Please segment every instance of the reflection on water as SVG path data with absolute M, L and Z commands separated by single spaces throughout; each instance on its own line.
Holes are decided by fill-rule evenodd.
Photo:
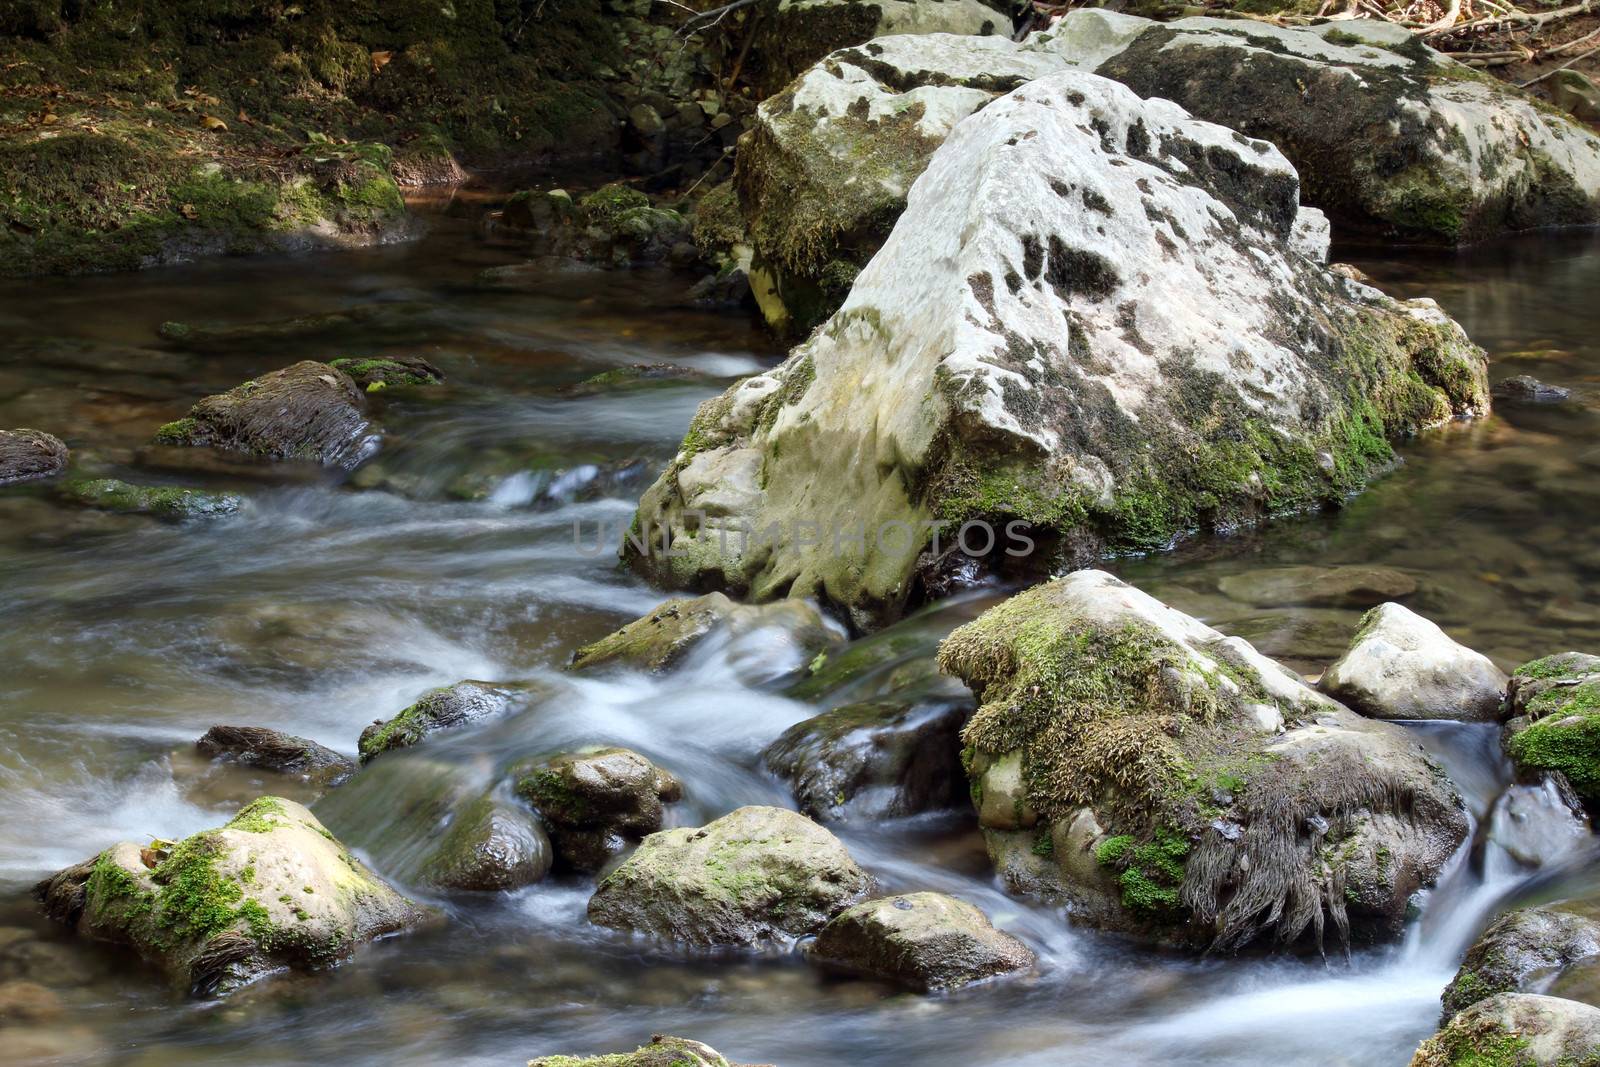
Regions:
M 0 492 L 0 979 L 41 982 L 62 1002 L 4 1031 L 6 1054 L 27 1060 L 124 1063 L 521 1062 L 541 1052 L 624 1049 L 664 1030 L 704 1040 L 741 1059 L 786 1064 L 1054 1064 L 1090 1057 L 1131 1064 L 1396 1064 L 1434 1027 L 1440 990 L 1486 917 L 1544 861 L 1547 879 L 1587 865 L 1586 842 L 1540 790 L 1511 791 L 1490 729 L 1431 723 L 1418 733 L 1457 780 L 1478 827 L 1403 944 L 1340 961 L 1178 960 L 1080 930 L 998 891 L 970 818 L 959 812 L 841 830 L 854 855 L 891 890 L 933 888 L 965 896 L 1040 951 L 1037 976 L 936 999 L 821 975 L 787 955 L 687 955 L 587 925 L 588 881 L 561 877 L 508 896 L 430 899 L 450 915 L 444 928 L 376 945 L 333 973 L 263 984 L 218 1005 L 176 1002 L 130 960 L 48 930 L 23 897 L 31 880 L 120 839 L 176 836 L 219 822 L 241 798 L 282 785 L 244 771 L 209 775 L 185 750 L 212 723 L 270 725 L 352 753 L 360 730 L 433 686 L 467 678 L 528 681 L 537 697 L 491 723 L 386 756 L 316 806 L 331 828 L 388 876 L 406 882 L 454 794 L 481 788 L 521 756 L 578 743 L 624 743 L 680 774 L 688 794 L 670 818 L 694 825 L 744 803 L 787 803 L 757 756 L 784 728 L 824 707 L 871 697 L 924 671 L 939 637 L 998 598 L 988 591 L 940 607 L 842 653 L 876 665 L 845 688 L 783 695 L 747 683 L 752 662 L 773 675 L 797 665 L 772 648 L 715 650 L 666 679 L 571 679 L 557 670 L 574 648 L 650 608 L 660 595 L 574 544 L 573 525 L 625 524 L 640 488 L 672 453 L 696 404 L 776 356 L 744 320 L 684 308 L 681 277 L 591 272 L 534 273 L 488 289 L 475 276 L 516 258 L 443 217 L 430 238 L 409 247 L 0 288 L 0 426 L 34 425 L 68 438 L 82 470 L 237 487 L 248 499 L 238 515 L 189 527 L 65 509 L 38 487 Z M 1307 516 L 1112 567 L 1158 596 L 1313 673 L 1341 650 L 1364 604 L 1350 599 L 1303 603 L 1258 581 L 1264 567 L 1307 564 L 1394 567 L 1415 581 L 1406 602 L 1505 665 L 1552 650 L 1600 646 L 1600 610 L 1582 592 L 1600 569 L 1597 416 L 1584 404 L 1515 409 L 1411 443 L 1403 467 L 1339 514 Z M 421 354 L 449 375 L 446 387 L 379 403 L 385 450 L 347 486 L 314 471 L 261 470 L 145 446 L 152 431 L 201 396 L 296 359 L 387 353 Z M 1540 238 L 1438 261 L 1363 262 L 1396 292 L 1434 294 L 1492 351 L 1495 377 L 1524 372 L 1577 390 L 1600 389 L 1600 239 Z M 354 309 L 354 325 L 292 328 L 187 350 L 162 342 L 156 328 L 167 319 L 220 327 Z M 664 361 L 690 373 L 621 389 L 570 388 L 607 368 Z

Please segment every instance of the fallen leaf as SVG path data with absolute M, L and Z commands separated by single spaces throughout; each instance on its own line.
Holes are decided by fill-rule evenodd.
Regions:
M 202 115 L 200 121 L 202 126 L 208 130 L 219 131 L 226 131 L 228 128 L 225 122 L 220 119 L 210 115 Z
M 40 119 L 42 125 L 51 125 L 56 124 L 59 120 L 58 116 L 52 112 L 47 112 Z
M 180 212 L 186 219 L 195 220 L 198 216 L 198 211 L 192 203 L 185 203 L 180 208 Z
M 392 60 L 393 55 L 392 51 L 375 51 L 370 54 L 373 73 L 377 73 Z

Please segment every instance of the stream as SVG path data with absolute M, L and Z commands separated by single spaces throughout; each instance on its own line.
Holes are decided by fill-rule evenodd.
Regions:
M 412 243 L 305 258 L 230 260 L 132 275 L 0 283 L 0 427 L 35 426 L 68 440 L 80 468 L 148 483 L 166 478 L 241 492 L 238 514 L 188 525 L 64 508 L 36 485 L 0 490 L 0 981 L 37 981 L 62 998 L 60 1019 L 0 1028 L 0 1062 L 122 1064 L 519 1064 L 536 1055 L 628 1050 L 660 1031 L 705 1041 L 737 1061 L 799 1067 L 1075 1063 L 1400 1065 L 1437 1024 L 1440 992 L 1494 910 L 1522 896 L 1550 897 L 1593 873 L 1593 847 L 1550 790 L 1512 786 L 1494 726 L 1432 723 L 1413 727 L 1460 788 L 1476 828 L 1400 944 L 1326 959 L 1186 959 L 1135 948 L 1007 896 L 995 882 L 970 812 L 834 827 L 856 858 L 890 890 L 937 889 L 969 899 L 1040 954 L 1035 976 L 932 998 L 817 973 L 795 955 L 695 954 L 633 941 L 584 921 L 591 880 L 560 876 L 510 895 L 439 897 L 408 883 L 443 792 L 488 780 L 519 756 L 572 743 L 623 743 L 680 774 L 687 788 L 670 821 L 695 826 L 745 803 L 793 804 L 758 756 L 786 727 L 836 704 L 888 691 L 899 667 L 928 659 L 945 633 L 1005 596 L 987 588 L 929 607 L 872 641 L 892 650 L 848 691 L 800 702 L 769 683 L 804 664 L 779 634 L 703 649 L 668 677 L 574 678 L 558 672 L 575 648 L 646 612 L 664 597 L 594 550 L 595 530 L 625 527 L 639 494 L 674 452 L 698 403 L 782 356 L 746 316 L 687 308 L 682 275 L 556 268 L 485 288 L 478 272 L 521 261 L 515 247 L 484 238 L 468 202 L 432 204 L 427 235 Z M 1337 513 L 1306 515 L 1105 565 L 1140 588 L 1310 674 L 1344 650 L 1361 606 L 1294 602 L 1261 578 L 1277 566 L 1353 564 L 1401 568 L 1419 583 L 1406 603 L 1506 668 L 1551 651 L 1600 648 L 1600 604 L 1586 592 L 1600 575 L 1600 412 L 1573 404 L 1516 407 L 1406 443 L 1400 468 Z M 180 1001 L 130 956 L 74 940 L 36 915 L 30 884 L 117 841 L 174 838 L 217 824 L 259 793 L 297 794 L 272 776 L 200 763 L 191 743 L 213 723 L 271 726 L 353 755 L 362 726 L 402 709 L 425 689 L 467 678 L 534 681 L 541 695 L 523 711 L 386 756 L 314 806 L 328 828 L 379 871 L 449 916 L 440 928 L 371 945 L 335 971 L 264 982 L 222 1001 Z M 1600 393 L 1600 233 L 1546 234 L 1441 257 L 1361 249 L 1348 256 L 1396 296 L 1432 295 L 1490 352 L 1492 380 L 1519 373 Z M 227 464 L 145 446 L 154 430 L 202 397 L 301 358 L 420 354 L 447 373 L 447 385 L 381 401 L 382 453 L 344 483 L 319 470 Z M 313 333 L 271 332 L 186 351 L 160 339 L 162 321 L 243 325 L 362 308 L 354 323 Z M 695 376 L 610 390 L 576 387 L 604 370 L 654 361 L 687 367 Z

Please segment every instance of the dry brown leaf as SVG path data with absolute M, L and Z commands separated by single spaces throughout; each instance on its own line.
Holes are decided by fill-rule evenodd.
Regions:
M 202 115 L 200 121 L 201 125 L 208 130 L 219 131 L 226 131 L 229 127 L 220 119 L 210 115 Z
M 392 60 L 393 55 L 392 51 L 375 51 L 370 54 L 373 73 L 377 73 Z
M 192 203 L 184 203 L 179 210 L 181 215 L 187 219 L 192 220 L 198 218 L 198 211 Z

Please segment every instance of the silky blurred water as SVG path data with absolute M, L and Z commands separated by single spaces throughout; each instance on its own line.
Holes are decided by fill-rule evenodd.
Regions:
M 444 899 L 406 883 L 437 825 L 403 813 L 429 810 L 431 781 L 485 785 L 518 756 L 584 742 L 625 743 L 679 773 L 688 789 L 672 820 L 697 825 L 744 803 L 792 803 L 757 757 L 792 722 L 886 687 L 897 665 L 930 657 L 941 636 L 1003 595 L 983 590 L 921 614 L 896 630 L 895 657 L 850 690 L 802 702 L 750 681 L 802 665 L 792 647 L 712 648 L 667 678 L 575 679 L 559 672 L 573 649 L 651 608 L 662 595 L 575 543 L 574 530 L 626 524 L 638 494 L 673 452 L 698 402 L 780 357 L 746 318 L 687 307 L 687 278 L 664 272 L 545 271 L 490 289 L 473 281 L 480 270 L 518 261 L 515 248 L 483 240 L 468 219 L 444 211 L 418 244 L 302 259 L 225 261 L 149 274 L 0 285 L 0 426 L 36 426 L 66 438 L 82 471 L 235 488 L 247 501 L 237 516 L 183 526 L 68 509 L 37 486 L 0 491 L 0 978 L 41 982 L 61 995 L 63 1016 L 0 1029 L 0 1061 L 127 1064 L 520 1063 L 537 1054 L 628 1049 L 660 1031 L 698 1038 L 739 1060 L 803 1067 L 912 1064 L 1399 1064 L 1434 1026 L 1440 993 L 1466 945 L 1508 894 L 1590 871 L 1587 841 L 1565 830 L 1556 797 L 1513 793 L 1490 728 L 1432 724 L 1418 733 L 1457 779 L 1479 827 L 1402 945 L 1336 960 L 1179 960 L 1081 930 L 999 891 L 967 812 L 840 829 L 853 854 L 891 890 L 937 888 L 972 900 L 1041 954 L 1036 976 L 934 999 L 819 974 L 789 955 L 692 954 L 632 941 L 584 922 L 589 881 L 561 877 L 512 895 Z M 1347 507 L 1106 565 L 1145 589 L 1311 673 L 1343 649 L 1363 604 L 1301 602 L 1256 580 L 1280 565 L 1383 565 L 1415 579 L 1406 603 L 1506 666 L 1553 650 L 1600 647 L 1600 608 L 1586 593 L 1600 569 L 1600 425 L 1588 404 L 1516 408 L 1406 444 L 1404 466 Z M 328 826 L 382 872 L 448 913 L 442 929 L 373 945 L 333 972 L 265 983 L 218 1004 L 178 1001 L 140 964 L 48 929 L 25 896 L 33 880 L 121 839 L 173 838 L 218 823 L 246 798 L 284 785 L 263 774 L 206 775 L 191 742 L 215 722 L 274 726 L 351 754 L 363 725 L 391 715 L 429 687 L 466 678 L 533 681 L 540 697 L 515 714 L 383 758 L 316 806 Z M 199 397 L 298 359 L 385 354 L 421 355 L 447 372 L 447 386 L 379 400 L 384 450 L 347 483 L 314 470 L 220 465 L 145 443 Z M 1445 258 L 1358 259 L 1392 292 L 1434 295 L 1492 352 L 1494 378 L 1523 372 L 1582 391 L 1600 388 L 1600 238 L 1546 236 Z M 177 349 L 156 334 L 163 320 L 222 325 L 283 320 L 362 308 L 359 326 Z M 588 376 L 627 364 L 661 361 L 694 373 L 623 389 L 573 388 Z

